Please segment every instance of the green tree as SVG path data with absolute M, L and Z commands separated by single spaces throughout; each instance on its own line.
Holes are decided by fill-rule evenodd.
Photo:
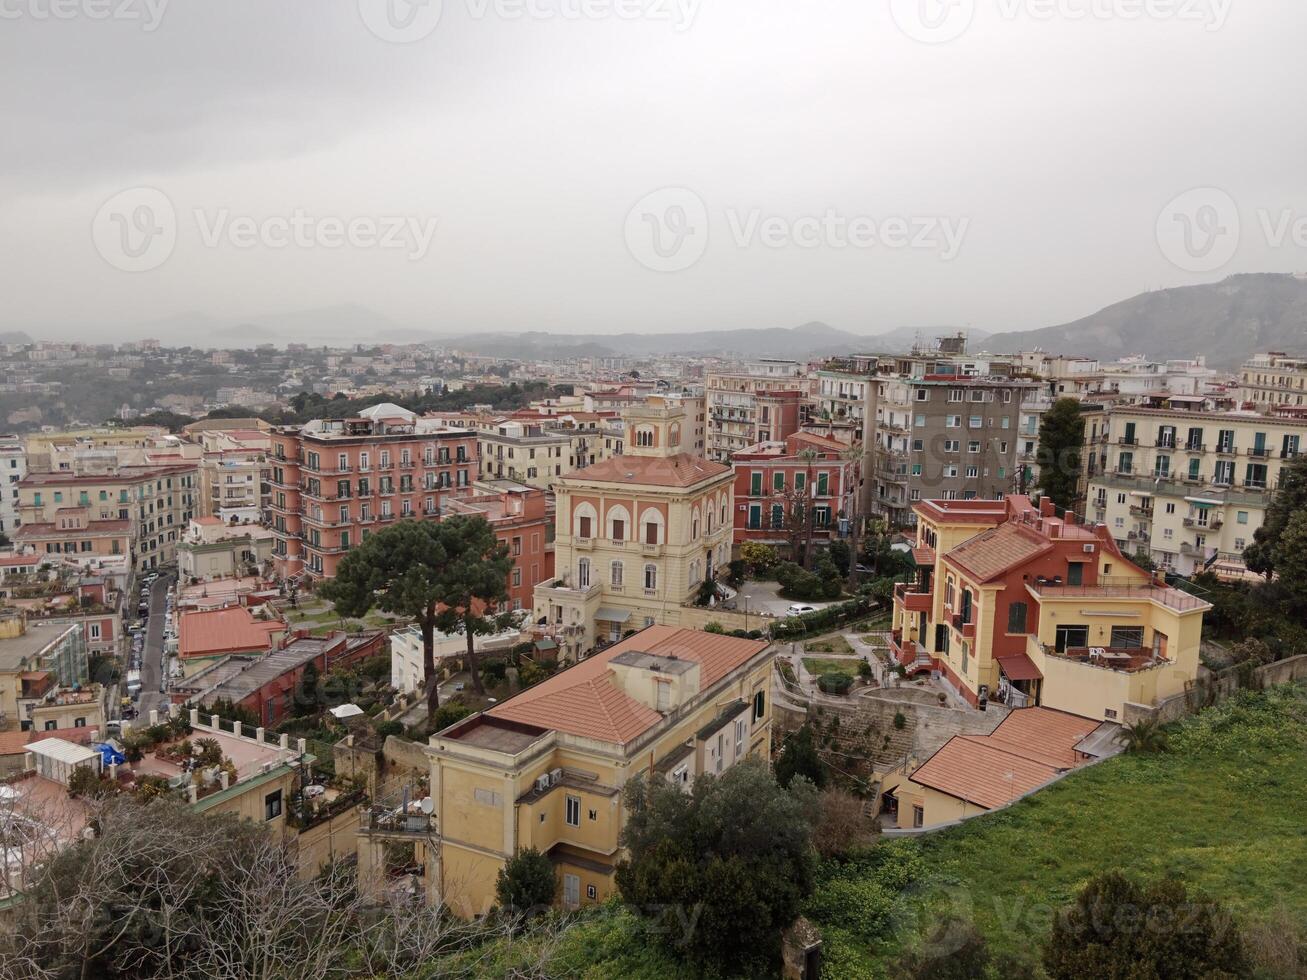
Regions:
M 510 914 L 530 915 L 547 908 L 553 903 L 557 888 L 554 866 L 547 856 L 535 848 L 529 848 L 519 852 L 504 864 L 498 873 L 496 884 L 496 895 L 500 909 Z
M 775 774 L 777 782 L 783 787 L 788 787 L 795 776 L 802 776 L 819 788 L 823 787 L 827 780 L 827 771 L 816 750 L 810 726 L 805 724 L 787 737 L 780 753 L 775 762 Z
M 442 523 L 431 521 L 402 521 L 373 534 L 345 555 L 338 568 L 336 577 L 323 583 L 319 589 L 320 595 L 334 603 L 339 616 L 361 618 L 375 606 L 386 612 L 412 618 L 419 629 L 423 641 L 424 669 L 429 716 L 439 707 L 438 679 L 434 663 L 434 635 L 441 612 L 440 607 L 445 569 L 450 557 L 447 548 L 449 536 L 442 532 Z
M 1052 980 L 1077 980 L 1086 976 L 1109 980 L 1154 980 L 1220 980 L 1251 975 L 1241 932 L 1225 908 L 1201 896 L 1190 897 L 1184 884 L 1173 877 L 1142 885 L 1114 871 L 1094 877 L 1085 885 L 1072 905 L 1056 918 L 1043 952 L 1044 967 Z
M 1262 526 L 1254 532 L 1254 541 L 1244 550 L 1244 559 L 1248 569 L 1263 575 L 1269 580 L 1275 572 L 1281 540 L 1293 516 L 1301 514 L 1307 509 L 1307 456 L 1302 456 L 1281 470 L 1281 484 L 1271 504 L 1267 509 Z
M 781 932 L 795 919 L 814 882 L 815 854 L 811 841 L 811 824 L 818 807 L 815 793 L 805 780 L 783 790 L 760 761 L 750 758 L 719 775 L 698 776 L 690 793 L 664 780 L 633 779 L 624 793 L 630 817 L 620 839 L 629 856 L 619 864 L 616 878 L 622 897 L 639 915 L 663 917 L 656 930 L 672 953 L 692 964 L 732 976 L 772 975 L 778 969 Z M 689 930 L 661 910 L 698 910 L 698 921 Z
M 440 610 L 437 617 L 437 626 L 446 633 L 463 632 L 466 638 L 467 664 L 474 690 L 479 695 L 484 694 L 484 686 L 478 668 L 475 640 L 476 636 L 493 634 L 507 628 L 512 618 L 510 613 L 495 615 L 491 609 L 508 598 L 507 582 L 513 563 L 508 546 L 498 540 L 492 527 L 484 518 L 458 515 L 443 520 L 438 524 L 445 546 L 446 562 L 436 580 Z
M 1289 517 L 1273 549 L 1273 564 L 1279 586 L 1283 591 L 1288 613 L 1292 616 L 1299 616 L 1307 611 L 1307 508 L 1296 512 Z
M 1084 421 L 1081 415 L 1079 402 L 1071 398 L 1060 398 L 1043 417 L 1040 426 L 1037 460 L 1040 468 L 1038 486 L 1059 508 L 1073 508 L 1076 499 L 1084 437 Z

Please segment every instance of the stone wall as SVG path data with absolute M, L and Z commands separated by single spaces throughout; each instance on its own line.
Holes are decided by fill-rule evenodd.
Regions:
M 394 736 L 387 736 L 382 752 L 384 763 L 387 768 L 396 767 L 415 771 L 424 775 L 428 773 L 430 768 L 430 761 L 425 744 L 411 741 Z
M 1244 686 L 1256 690 L 1307 679 L 1307 655 L 1301 655 L 1252 669 L 1250 675 L 1239 667 L 1228 668 L 1216 673 L 1204 672 L 1190 690 L 1152 705 L 1125 703 L 1122 723 L 1128 726 L 1150 718 L 1167 724 L 1208 706 L 1219 703 Z

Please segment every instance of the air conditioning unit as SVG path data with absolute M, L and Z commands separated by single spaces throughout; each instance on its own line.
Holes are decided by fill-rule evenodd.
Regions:
M 1086 543 L 1088 544 L 1083 545 L 1083 552 L 1087 554 L 1092 554 L 1095 550 L 1094 544 Z
M 537 791 L 542 791 L 548 789 L 550 785 L 550 777 L 546 774 L 537 778 L 535 782 L 535 787 Z
M 562 780 L 563 770 L 560 768 L 555 768 L 549 774 L 549 779 L 550 785 L 556 785 Z

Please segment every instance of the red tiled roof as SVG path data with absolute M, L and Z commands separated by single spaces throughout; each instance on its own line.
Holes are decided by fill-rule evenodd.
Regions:
M 18 755 L 24 752 L 27 744 L 49 738 L 55 738 L 80 744 L 89 744 L 92 730 L 89 726 L 48 730 L 15 730 L 0 733 L 0 756 Z
M 574 472 L 563 478 L 568 481 L 583 480 L 589 481 L 674 487 L 688 487 L 710 479 L 734 472 L 732 467 L 685 453 L 680 453 L 669 457 L 616 456 Z
M 1051 550 L 1053 546 L 1050 540 L 1033 529 L 1016 522 L 1008 522 L 970 538 L 947 553 L 944 559 L 982 582 L 987 582 Z
M 661 656 L 672 656 L 700 664 L 700 689 L 705 690 L 764 650 L 768 643 L 667 626 L 652 626 L 486 711 L 487 716 L 616 743 L 628 743 L 662 721 L 662 714 L 630 697 L 615 684 L 609 662 L 625 651 L 638 651 Z
M 183 657 L 213 656 L 227 653 L 262 652 L 270 647 L 270 634 L 286 628 L 282 622 L 261 622 L 256 620 L 244 606 L 230 606 L 222 609 L 184 612 L 180 618 L 179 635 L 179 654 Z
M 1042 707 L 1034 707 L 1012 711 L 988 738 L 1012 746 L 1017 750 L 1036 754 L 1044 760 L 1067 768 L 1076 765 L 1074 747 L 1098 727 L 1100 722 L 1064 712 Z
M 987 809 L 1004 805 L 1051 780 L 1059 772 L 1055 767 L 1017 755 L 986 739 L 972 736 L 955 736 L 912 774 L 911 781 Z
M 911 781 L 988 809 L 1003 805 L 1038 787 L 1076 765 L 1075 746 L 1101 723 L 1057 711 L 1036 707 L 1013 711 L 990 736 L 954 736 L 910 776 Z
M 912 555 L 915 562 L 919 567 L 934 566 L 936 559 L 936 553 L 933 548 L 926 546 L 912 547 Z

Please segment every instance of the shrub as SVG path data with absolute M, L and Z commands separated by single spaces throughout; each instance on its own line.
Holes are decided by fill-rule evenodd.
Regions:
M 853 682 L 852 676 L 844 672 L 837 672 L 822 674 L 818 680 L 818 686 L 821 691 L 828 694 L 842 695 L 847 694 L 851 687 Z
M 720 623 L 715 621 L 712 621 L 705 624 L 702 631 L 709 633 L 722 635 L 726 633 L 724 626 Z
M 492 683 L 501 684 L 506 680 L 507 672 L 507 664 L 504 660 L 493 659 L 479 662 L 478 666 L 483 679 Z
M 458 722 L 472 713 L 472 709 L 464 703 L 451 701 L 440 706 L 434 714 L 428 727 L 431 734 L 442 730 Z
M 896 730 L 902 731 L 906 726 L 906 718 L 902 711 L 896 711 L 893 720 L 893 724 Z
M 825 785 L 827 778 L 826 768 L 817 753 L 810 726 L 806 723 L 786 738 L 781 751 L 775 762 L 774 772 L 777 782 L 783 787 L 788 787 L 794 776 L 803 776 L 819 788 Z
M 1190 897 L 1184 884 L 1173 877 L 1142 885 L 1114 871 L 1094 877 L 1083 888 L 1073 904 L 1055 919 L 1043 955 L 1044 967 L 1052 980 L 1063 980 L 1091 976 L 1198 978 L 1202 977 L 1247 976 L 1250 972 L 1241 932 L 1224 907 L 1201 896 Z
M 858 669 L 859 676 L 866 678 L 871 677 L 873 672 L 871 665 L 868 661 L 864 660 L 859 662 Z
M 986 941 L 972 923 L 951 914 L 931 926 L 923 938 L 920 946 L 906 952 L 900 959 L 892 974 L 914 980 L 967 980 L 988 975 L 991 957 Z
M 553 866 L 548 857 L 535 848 L 529 848 L 519 852 L 500 869 L 496 882 L 496 896 L 501 910 L 511 915 L 534 915 L 548 908 L 554 900 L 557 883 Z
M 378 737 L 384 739 L 392 735 L 402 737 L 405 733 L 405 728 L 402 722 L 394 720 L 382 721 L 375 726 L 375 731 Z

